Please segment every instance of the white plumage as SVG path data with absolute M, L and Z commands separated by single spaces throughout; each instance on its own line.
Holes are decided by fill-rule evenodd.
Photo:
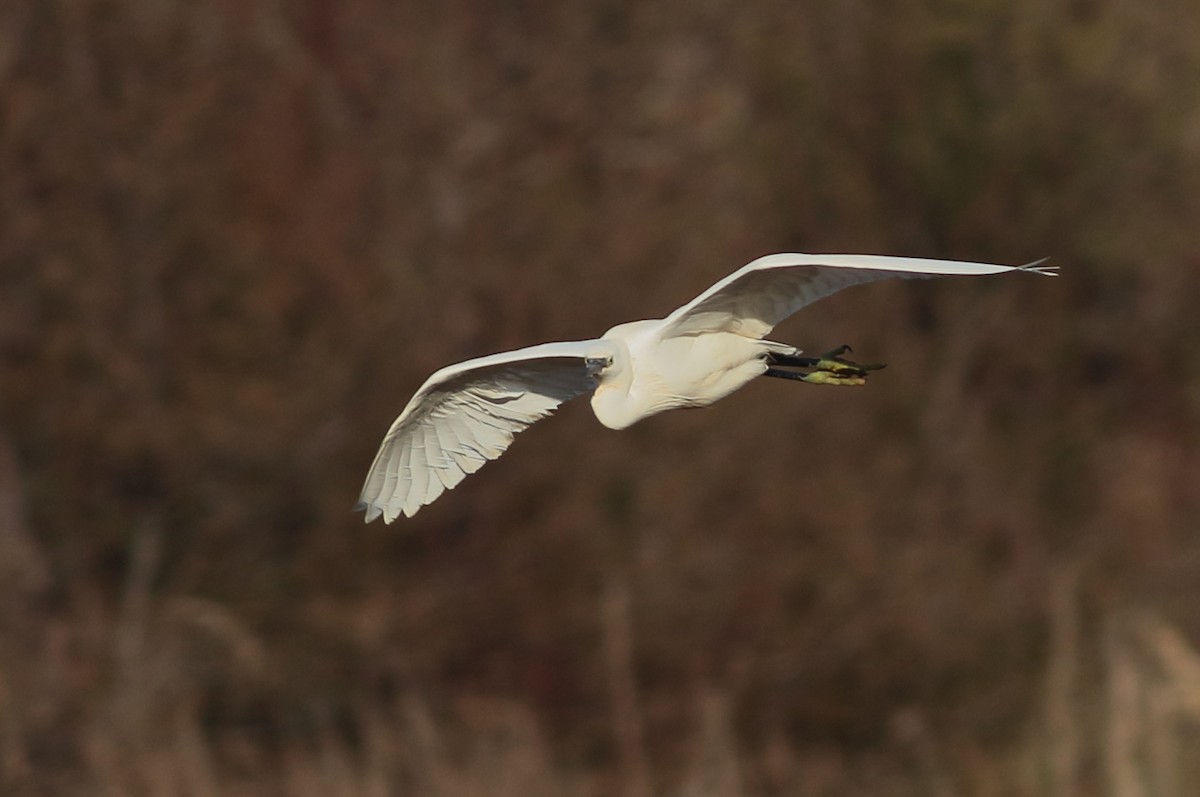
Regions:
M 881 279 L 963 275 L 985 275 L 1019 271 L 1055 276 L 1057 267 L 1034 264 L 1017 267 L 968 262 L 882 256 L 777 254 L 756 259 L 662 319 L 632 322 L 612 327 L 601 339 L 543 344 L 469 360 L 440 369 L 421 386 L 386 434 L 368 474 L 358 505 L 368 522 L 382 515 L 388 524 L 401 514 L 410 516 L 506 450 L 516 433 L 552 413 L 561 403 L 592 390 L 593 411 L 602 424 L 618 430 L 666 409 L 707 406 L 764 374 L 837 384 L 861 384 L 865 373 L 854 364 L 840 359 L 799 358 L 795 347 L 762 339 L 774 326 L 804 306 L 844 288 Z M 779 373 L 773 363 L 818 368 L 811 374 Z

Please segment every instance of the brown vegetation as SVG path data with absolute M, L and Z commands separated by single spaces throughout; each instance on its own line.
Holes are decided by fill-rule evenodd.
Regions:
M 1177 2 L 815 2 L 513 3 L 14 0 L 0 4 L 0 792 L 52 795 L 994 795 L 1189 794 L 1200 788 L 1200 534 L 1200 332 L 1193 307 L 1200 292 L 1200 5 Z M 1017 262 L 1053 254 L 1065 276 L 884 284 L 847 291 L 785 324 L 777 335 L 813 351 L 844 342 L 892 366 L 855 391 L 763 382 L 708 410 L 660 416 L 618 435 L 573 405 L 411 522 L 365 526 L 349 510 L 381 433 L 425 375 L 446 362 L 544 340 L 591 337 L 617 321 L 659 316 L 753 256 L 776 251 L 863 251 Z

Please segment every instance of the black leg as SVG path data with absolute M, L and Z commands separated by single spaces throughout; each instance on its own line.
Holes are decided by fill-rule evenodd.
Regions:
M 787 355 L 775 353 L 768 353 L 766 361 L 769 365 L 778 365 L 800 367 L 816 367 L 822 358 L 812 357 L 806 357 L 794 355 Z
M 771 377 L 804 381 L 808 373 L 797 371 L 789 371 L 776 368 L 768 367 L 764 374 L 766 376 Z
M 779 365 L 799 367 L 823 367 L 830 361 L 852 365 L 847 361 L 841 360 L 841 355 L 853 352 L 852 348 L 846 343 L 832 350 L 824 353 L 819 357 L 806 357 L 795 355 L 787 355 L 776 353 L 767 353 L 767 363 L 771 365 Z
M 818 357 L 805 357 L 775 353 L 769 353 L 765 359 L 767 367 L 764 373 L 766 376 L 807 382 L 811 384 L 856 385 L 864 384 L 868 371 L 884 368 L 883 364 L 860 365 L 845 359 L 841 356 L 851 350 L 849 346 L 843 345 Z M 793 371 L 774 366 L 814 369 L 811 371 Z

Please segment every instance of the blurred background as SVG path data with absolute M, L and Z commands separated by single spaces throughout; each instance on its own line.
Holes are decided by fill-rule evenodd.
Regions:
M 0 788 L 4 794 L 127 795 L 1172 795 L 1200 790 L 1200 336 L 1195 309 L 1200 290 L 1200 4 L 1176 1 L 912 0 L 494 3 L 363 0 L 9 0 L 0 7 Z M 892 282 L 852 289 L 801 312 L 773 335 L 813 352 L 850 342 L 860 360 L 890 363 L 864 390 L 837 390 L 764 379 L 704 412 L 663 414 L 620 434 L 600 427 L 583 401 L 520 436 L 509 453 L 411 520 L 367 526 L 350 510 L 382 433 L 428 373 L 452 361 L 549 340 L 593 337 L 618 321 L 661 316 L 755 256 L 777 251 L 882 253 L 1020 263 L 1051 255 L 1064 276 Z

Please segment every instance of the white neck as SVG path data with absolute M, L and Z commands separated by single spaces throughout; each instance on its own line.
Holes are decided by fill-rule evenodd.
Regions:
M 644 416 L 630 394 L 633 381 L 633 370 L 628 348 L 624 341 L 614 340 L 614 363 L 599 375 L 599 383 L 593 393 L 591 400 L 593 411 L 599 421 L 607 427 L 617 430 L 623 429 L 638 421 Z

